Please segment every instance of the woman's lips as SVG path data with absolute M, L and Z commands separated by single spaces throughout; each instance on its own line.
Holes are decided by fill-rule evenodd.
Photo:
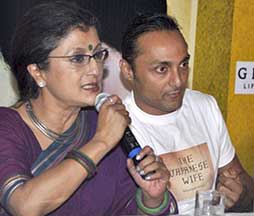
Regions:
M 100 89 L 98 84 L 96 83 L 90 83 L 82 85 L 81 84 L 81 88 L 87 91 L 98 91 Z

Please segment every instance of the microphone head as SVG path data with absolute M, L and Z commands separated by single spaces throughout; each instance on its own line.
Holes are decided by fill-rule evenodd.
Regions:
M 107 99 L 110 95 L 110 94 L 103 92 L 101 93 L 100 93 L 96 96 L 95 103 L 95 107 L 98 112 L 99 112 L 101 106 Z

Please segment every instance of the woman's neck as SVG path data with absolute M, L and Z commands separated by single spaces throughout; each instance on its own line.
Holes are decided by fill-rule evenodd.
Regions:
M 60 134 L 66 131 L 74 122 L 76 120 L 79 113 L 80 109 L 79 107 L 74 107 L 62 106 L 44 101 L 40 99 L 33 99 L 35 100 L 30 100 L 33 114 L 35 115 L 37 119 L 43 123 L 46 127 L 55 132 Z

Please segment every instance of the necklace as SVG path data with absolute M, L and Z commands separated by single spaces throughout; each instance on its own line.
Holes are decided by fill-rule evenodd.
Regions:
M 70 130 L 67 131 L 69 132 L 65 132 L 61 134 L 54 131 L 50 129 L 37 118 L 32 109 L 32 105 L 30 100 L 29 100 L 25 103 L 26 111 L 30 119 L 33 123 L 39 130 L 39 131 L 52 140 L 60 142 L 64 140 L 68 137 L 72 136 L 76 136 L 80 131 L 80 117 L 78 116 L 73 126 L 75 126 Z

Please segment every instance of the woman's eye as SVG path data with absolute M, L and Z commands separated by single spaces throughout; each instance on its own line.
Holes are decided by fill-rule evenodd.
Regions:
M 86 56 L 82 55 L 75 55 L 71 57 L 70 60 L 71 62 L 76 63 L 83 63 L 85 59 Z
M 99 51 L 94 54 L 94 58 L 97 60 L 102 60 L 104 55 L 105 54 L 101 51 Z

